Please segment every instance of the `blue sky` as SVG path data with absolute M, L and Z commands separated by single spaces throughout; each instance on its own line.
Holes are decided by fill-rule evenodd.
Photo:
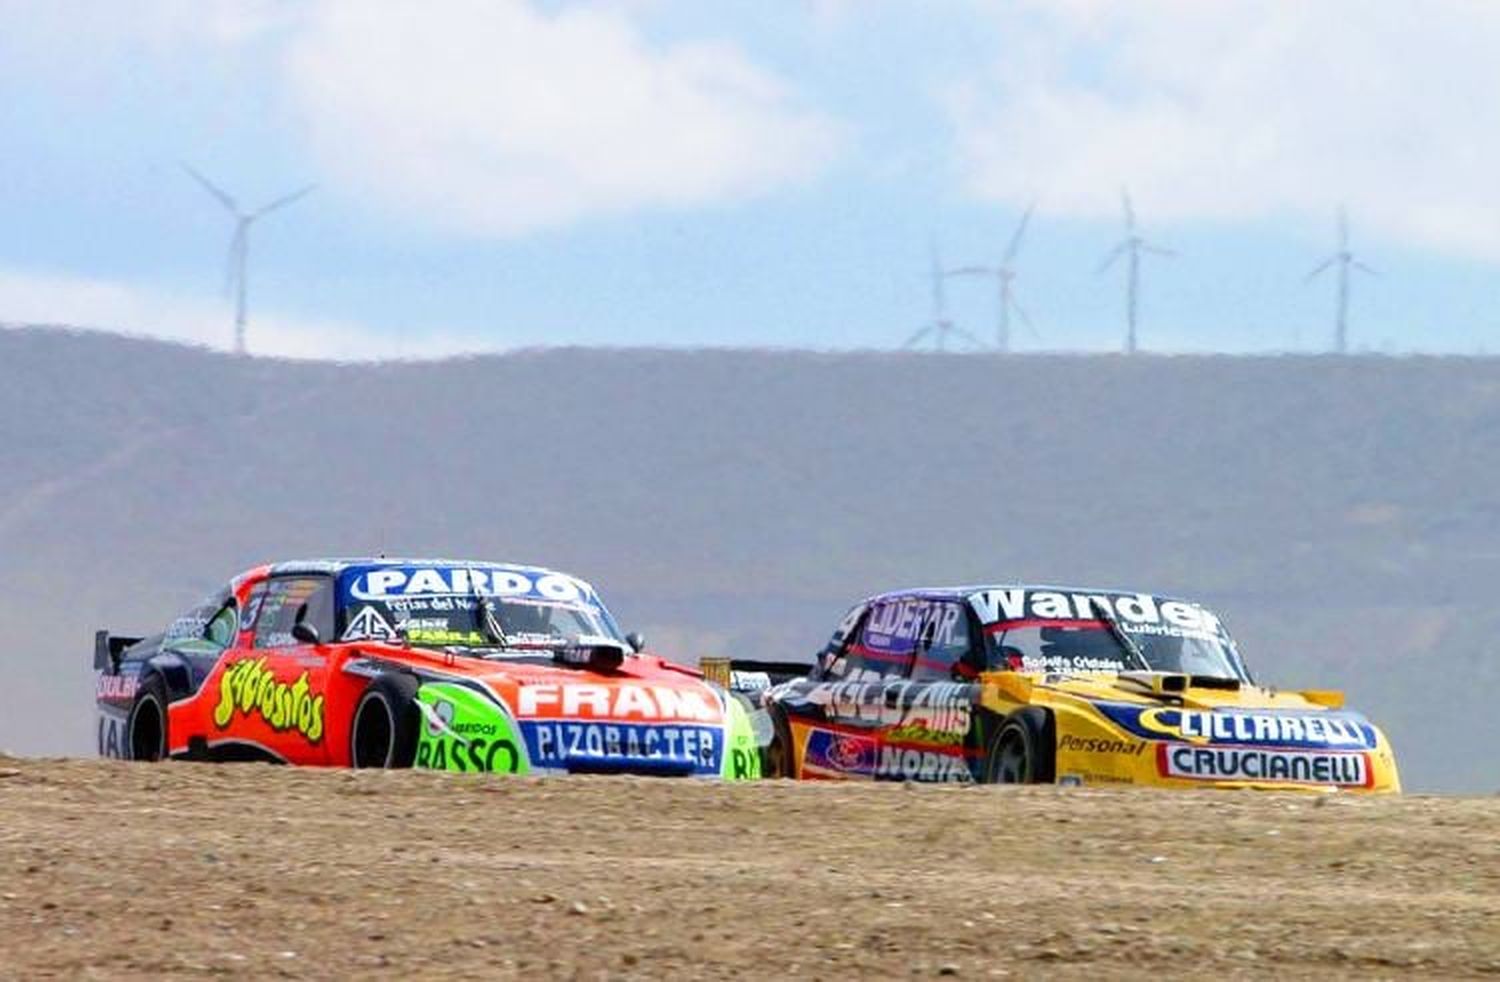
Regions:
M 363 359 L 552 344 L 896 347 L 929 318 L 928 241 L 950 265 L 994 262 L 1027 202 L 1038 208 L 1018 261 L 1017 293 L 1037 327 L 1015 337 L 1019 350 L 1110 350 L 1123 336 L 1123 271 L 1094 272 L 1121 234 L 1119 188 L 1130 186 L 1147 236 L 1180 253 L 1146 267 L 1141 343 L 1157 351 L 1321 350 L 1331 338 L 1335 283 L 1301 278 L 1334 248 L 1336 207 L 1348 204 L 1356 252 L 1383 275 L 1356 281 L 1350 329 L 1357 350 L 1471 352 L 1499 349 L 1500 174 L 1500 7 L 1475 0 L 1356 2 L 866 0 L 637 0 L 414 3 L 0 0 L 0 323 L 65 322 L 228 346 L 231 314 L 219 289 L 230 220 L 178 167 L 188 160 L 252 207 L 311 181 L 319 190 L 253 230 L 250 347 L 260 353 Z M 996 318 L 992 286 L 979 281 L 949 281 L 950 313 L 961 326 L 989 338 Z

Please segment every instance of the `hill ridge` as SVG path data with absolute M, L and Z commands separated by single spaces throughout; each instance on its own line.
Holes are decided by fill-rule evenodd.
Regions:
M 1462 748 L 1494 741 L 1484 684 L 1500 681 L 1500 621 L 1490 595 L 1500 578 L 1500 359 L 1467 357 L 940 355 L 679 349 L 551 349 L 428 362 L 335 364 L 250 358 L 107 334 L 0 329 L 0 642 L 16 678 L 0 717 L 0 745 L 24 752 L 88 751 L 89 643 L 95 627 L 148 631 L 242 568 L 291 555 L 397 552 L 470 555 L 563 568 L 595 583 L 628 630 L 643 629 L 666 655 L 806 656 L 855 598 L 915 583 L 1024 580 L 1106 583 L 1198 598 L 1219 609 L 1259 677 L 1288 686 L 1338 687 L 1394 733 L 1409 787 L 1494 791 L 1494 769 Z

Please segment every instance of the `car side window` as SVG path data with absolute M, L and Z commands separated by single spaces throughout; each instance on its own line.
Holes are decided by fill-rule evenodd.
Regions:
M 858 604 L 849 610 L 836 628 L 827 644 L 818 652 L 816 677 L 833 679 L 844 678 L 847 674 L 847 653 L 857 635 L 866 614 L 865 604 Z
M 254 648 L 284 647 L 298 644 L 291 631 L 299 619 L 314 627 L 325 641 L 334 638 L 333 580 L 325 576 L 289 576 L 273 578 L 266 583 L 264 594 L 259 603 L 254 622 Z
M 847 657 L 851 667 L 851 674 L 889 676 L 904 676 L 909 673 L 916 646 L 917 625 L 913 622 L 913 611 L 920 602 L 908 597 L 872 603 L 868 615 L 858 630 L 855 642 L 850 648 Z
M 215 656 L 231 645 L 236 614 L 233 600 L 223 593 L 205 601 L 197 607 L 173 621 L 164 632 L 162 648 L 186 655 L 204 655 Z
M 238 615 L 234 602 L 230 601 L 219 610 L 210 620 L 204 629 L 204 639 L 218 650 L 223 650 L 233 645 L 238 627 Z
M 971 636 L 966 609 L 958 603 L 941 602 L 935 604 L 924 618 L 917 639 L 917 648 L 912 670 L 912 679 L 931 681 L 952 681 L 973 675 L 975 659 L 969 658 L 971 650 Z

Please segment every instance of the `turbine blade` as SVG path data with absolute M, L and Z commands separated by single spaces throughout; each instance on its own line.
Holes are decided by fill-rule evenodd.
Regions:
M 928 326 L 920 329 L 907 339 L 903 346 L 905 348 L 910 348 L 915 346 L 935 331 L 934 326 Z
M 1352 266 L 1360 271 L 1373 276 L 1380 277 L 1382 274 L 1375 269 L 1362 262 L 1354 259 L 1351 263 Z
M 948 270 L 944 275 L 949 276 L 984 275 L 994 275 L 996 271 L 992 268 L 981 266 L 968 266 Z
M 1113 265 L 1119 258 L 1127 252 L 1130 247 L 1130 243 L 1128 240 L 1120 243 L 1103 259 L 1096 269 L 1096 275 L 1100 275 Z
M 1133 233 L 1136 226 L 1136 217 L 1131 198 L 1127 189 L 1122 186 L 1121 191 L 1121 198 L 1127 229 Z
M 249 216 L 252 220 L 270 212 L 288 205 L 312 192 L 318 185 L 312 184 L 276 199 L 264 205 Z
M 1340 205 L 1338 212 L 1338 224 L 1340 251 L 1348 251 L 1349 233 L 1347 211 L 1345 206 Z
M 984 347 L 983 343 L 971 332 L 963 328 L 955 326 L 949 326 L 950 333 L 968 342 L 978 349 Z
M 1041 336 L 1031 319 L 1022 306 L 1016 301 L 1013 298 L 1010 302 L 1011 310 L 1034 338 L 1041 341 Z
M 1325 260 L 1305 275 L 1304 282 L 1310 282 L 1333 265 L 1337 260 L 1338 256 L 1331 256 Z
M 1035 201 L 1032 201 L 1027 207 L 1022 216 L 1005 251 L 1002 265 L 1010 265 L 1017 253 L 1035 207 Z
M 179 162 L 184 171 L 198 183 L 204 190 L 215 198 L 225 207 L 234 214 L 239 215 L 239 209 L 236 200 L 226 192 L 214 184 L 203 175 L 185 162 Z
M 1141 247 L 1142 251 L 1159 256 L 1170 258 L 1176 257 L 1178 254 L 1175 250 L 1147 243 L 1142 243 Z

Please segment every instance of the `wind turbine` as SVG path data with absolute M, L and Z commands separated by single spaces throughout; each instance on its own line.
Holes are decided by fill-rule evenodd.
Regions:
M 934 339 L 936 351 L 945 351 L 948 337 L 955 335 L 968 341 L 977 347 L 981 345 L 977 338 L 970 332 L 955 325 L 946 315 L 946 302 L 943 280 L 948 274 L 942 268 L 936 244 L 930 243 L 930 269 L 933 312 L 931 321 L 913 334 L 905 343 L 904 348 L 912 348 L 929 337 Z
M 1347 313 L 1349 297 L 1350 273 L 1351 268 L 1373 276 L 1378 276 L 1377 271 L 1355 258 L 1349 248 L 1349 233 L 1346 209 L 1341 206 L 1338 213 L 1339 249 L 1306 275 L 1304 282 L 1310 282 L 1333 265 L 1338 265 L 1338 288 L 1335 341 L 1335 349 L 1338 354 L 1345 354 L 1347 350 Z
M 226 294 L 233 292 L 235 297 L 235 354 L 246 355 L 246 349 L 248 240 L 250 227 L 256 220 L 271 212 L 284 207 L 310 193 L 317 185 L 310 185 L 275 199 L 253 211 L 243 212 L 235 199 L 188 164 L 183 163 L 182 167 L 190 176 L 233 215 L 236 222 L 227 257 L 224 289 Z
M 949 275 L 961 276 L 966 275 L 994 276 L 998 284 L 998 318 L 996 346 L 1001 353 L 1007 353 L 1010 349 L 1011 332 L 1010 327 L 1010 316 L 1012 312 L 1035 334 L 1035 329 L 1025 312 L 1014 298 L 1012 286 L 1016 276 L 1013 264 L 1035 206 L 1034 202 L 1026 208 L 1016 227 L 998 266 L 974 266 L 962 267 L 949 271 Z
M 1143 238 L 1137 230 L 1135 213 L 1127 190 L 1122 189 L 1121 194 L 1127 235 L 1105 258 L 1096 270 L 1096 274 L 1102 274 L 1122 256 L 1128 257 L 1127 306 L 1127 333 L 1126 354 L 1134 354 L 1137 350 L 1137 321 L 1140 267 L 1140 259 L 1143 254 L 1171 257 L 1176 255 L 1175 251 L 1150 243 Z

